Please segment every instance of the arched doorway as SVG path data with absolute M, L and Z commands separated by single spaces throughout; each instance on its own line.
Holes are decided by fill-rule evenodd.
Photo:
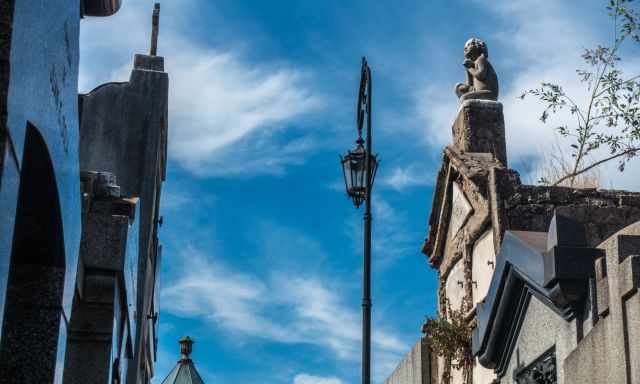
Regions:
M 0 350 L 0 383 L 53 383 L 55 372 L 58 340 L 62 311 L 62 301 L 64 289 L 65 257 L 63 231 L 58 193 L 53 166 L 46 143 L 38 130 L 28 123 L 25 140 L 10 264 Z

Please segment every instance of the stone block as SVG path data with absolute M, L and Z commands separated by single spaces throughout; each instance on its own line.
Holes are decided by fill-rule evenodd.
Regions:
M 384 384 L 428 384 L 435 383 L 435 373 L 432 367 L 434 364 L 429 348 L 425 341 L 421 339 L 414 346 L 399 364 L 389 378 L 385 380 Z
M 598 312 L 597 316 L 603 317 L 607 315 L 609 311 L 609 283 L 607 275 L 606 264 L 606 257 L 601 257 L 595 260 L 595 270 L 596 292 L 596 300 Z
M 620 295 L 624 298 L 633 295 L 637 290 L 640 283 L 640 255 L 634 255 L 626 258 L 619 266 L 619 272 L 618 270 Z
M 160 72 L 164 71 L 164 58 L 161 56 L 152 56 L 140 54 L 136 54 L 134 58 L 134 68 L 137 69 L 160 71 Z
M 85 220 L 81 245 L 81 255 L 83 262 L 85 268 L 94 268 L 115 271 L 122 271 L 126 252 L 127 235 L 129 220 L 127 216 L 112 215 L 102 215 L 90 213 Z
M 460 104 L 458 115 L 453 126 L 453 138 L 455 147 L 463 152 L 490 153 L 506 167 L 507 161 L 504 116 L 503 117 L 502 103 L 486 100 L 465 100 Z
M 634 383 L 640 383 L 640 343 L 637 341 L 640 340 L 640 295 L 637 294 L 637 286 L 634 290 L 635 294 L 630 294 L 624 302 L 626 339 L 626 343 L 628 346 L 628 362 L 629 382 Z M 635 259 L 640 260 L 637 256 Z M 637 279 L 634 281 L 637 283 Z

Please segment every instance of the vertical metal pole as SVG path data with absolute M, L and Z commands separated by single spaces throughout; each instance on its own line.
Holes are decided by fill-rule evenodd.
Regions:
M 362 372 L 362 384 L 370 384 L 371 343 L 371 294 L 370 290 L 371 284 L 371 225 L 372 221 L 371 208 L 371 193 L 372 181 L 371 158 L 372 148 L 371 125 L 371 103 L 372 99 L 371 90 L 371 71 L 365 62 L 365 68 L 367 79 L 367 119 L 365 168 L 366 176 L 366 180 L 364 224 L 364 254 L 363 277 L 363 298 L 362 302 L 363 320 L 363 344 L 362 357 L 363 361 Z

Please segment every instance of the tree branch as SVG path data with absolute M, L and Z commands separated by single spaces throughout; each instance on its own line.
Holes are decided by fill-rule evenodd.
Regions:
M 604 163 L 609 161 L 626 155 L 635 154 L 640 151 L 640 147 L 634 147 L 626 150 L 615 154 L 600 160 L 593 163 L 588 166 L 570 173 L 562 177 L 550 185 L 553 186 L 557 186 L 564 181 L 569 179 L 574 178 L 581 174 L 590 170 Z
M 586 125 L 587 123 L 587 122 L 584 115 L 583 116 L 583 112 L 578 106 L 573 99 L 563 92 L 562 97 L 563 97 L 570 102 L 569 103 L 576 109 L 577 114 L 582 120 Z
M 625 84 L 630 83 L 640 78 L 640 75 L 636 75 L 626 80 L 619 82 L 621 83 L 615 84 L 621 86 Z M 613 85 L 602 89 L 599 93 L 595 95 L 596 98 L 602 96 L 602 94 L 603 94 L 613 88 Z

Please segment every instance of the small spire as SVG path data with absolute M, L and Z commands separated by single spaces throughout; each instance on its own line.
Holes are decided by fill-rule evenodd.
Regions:
M 161 3 L 155 3 L 153 12 L 152 21 L 152 32 L 151 41 L 150 56 L 156 56 L 157 52 L 157 45 L 159 29 L 160 4 Z
M 192 350 L 192 346 L 194 342 L 189 336 L 185 336 L 179 340 L 180 347 L 181 353 L 181 361 L 190 361 L 190 359 L 189 355 L 191 354 Z
M 191 359 L 190 356 L 194 342 L 188 335 L 179 340 L 181 356 L 176 365 L 161 383 L 164 384 L 205 384 L 197 370 L 194 363 Z

